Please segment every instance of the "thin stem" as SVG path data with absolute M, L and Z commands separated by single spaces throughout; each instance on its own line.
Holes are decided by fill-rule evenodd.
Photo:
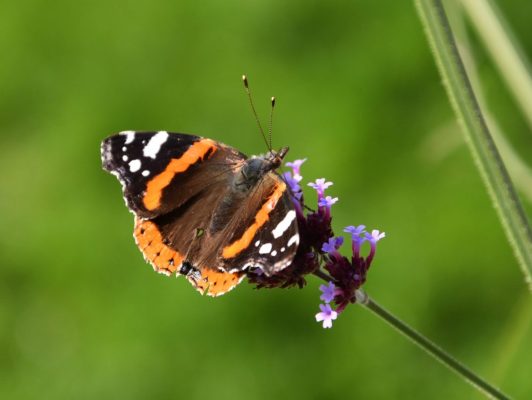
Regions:
M 532 232 L 525 213 L 489 130 L 472 88 L 454 39 L 453 35 L 442 4 L 440 0 L 415 0 L 422 21 L 424 25 L 449 97 L 456 113 L 460 121 L 471 152 L 490 195 L 508 239 L 513 248 L 515 254 L 530 290 L 532 290 Z
M 334 279 L 320 269 L 317 269 L 317 270 L 313 272 L 313 274 L 325 281 L 328 282 L 334 282 Z
M 364 306 L 393 327 L 433 357 L 466 380 L 486 395 L 495 399 L 509 399 L 509 397 L 477 375 L 434 343 L 383 308 L 366 295 L 362 290 L 357 290 L 357 297 L 359 304 Z
M 509 399 L 509 397 L 483 379 L 427 338 L 379 305 L 374 301 L 361 289 L 356 289 L 355 294 L 357 303 L 367 308 L 413 342 L 414 343 L 444 365 L 467 381 L 486 395 L 492 398 L 499 399 Z M 333 279 L 329 277 L 320 270 L 316 270 L 313 274 L 330 283 Z

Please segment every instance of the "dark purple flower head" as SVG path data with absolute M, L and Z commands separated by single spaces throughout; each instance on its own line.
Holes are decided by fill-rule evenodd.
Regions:
M 306 284 L 305 275 L 314 274 L 328 281 L 328 285 L 321 285 L 320 289 L 322 293 L 320 299 L 327 304 L 320 304 L 321 313 L 316 314 L 316 320 L 323 323 L 324 328 L 332 328 L 332 321 L 344 310 L 346 306 L 357 301 L 357 291 L 364 283 L 370 266 L 375 255 L 377 242 L 386 235 L 376 230 L 367 233 L 364 225 L 346 227 L 343 231 L 351 235 L 352 256 L 348 259 L 339 252 L 344 241 L 343 237 L 335 237 L 332 226 L 331 206 L 338 201 L 338 197 L 324 196 L 324 191 L 333 184 L 322 178 L 307 184 L 317 191 L 318 197 L 317 206 L 314 210 L 306 205 L 300 184 L 303 178 L 301 174 L 301 167 L 306 158 L 285 164 L 293 170 L 283 174 L 284 179 L 293 195 L 292 199 L 296 212 L 300 240 L 296 254 L 291 264 L 272 276 L 261 274 L 254 270 L 247 271 L 248 279 L 259 288 L 290 287 L 295 285 L 302 287 Z M 361 246 L 365 241 L 369 241 L 371 248 L 367 257 L 361 256 Z M 331 307 L 332 303 L 336 304 L 336 310 Z

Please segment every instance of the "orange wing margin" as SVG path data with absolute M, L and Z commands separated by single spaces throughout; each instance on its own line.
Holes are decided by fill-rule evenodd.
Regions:
M 239 272 L 231 273 L 204 268 L 201 272 L 201 277 L 197 278 L 193 274 L 186 277 L 189 281 L 200 293 L 215 297 L 222 295 L 233 289 L 241 282 L 244 277 L 244 274 Z
M 156 225 L 151 221 L 135 218 L 134 238 L 145 259 L 152 265 L 155 271 L 169 276 L 177 271 L 183 260 L 183 255 L 164 244 L 161 233 Z
M 164 244 L 161 234 L 156 224 L 148 220 L 143 220 L 137 217 L 135 221 L 134 238 L 145 259 L 152 265 L 155 271 L 170 276 L 178 271 L 184 259 L 183 255 Z M 231 290 L 241 282 L 244 276 L 241 272 L 232 273 L 203 268 L 196 277 L 194 274 L 186 276 L 188 280 L 200 293 L 215 297 L 223 294 Z

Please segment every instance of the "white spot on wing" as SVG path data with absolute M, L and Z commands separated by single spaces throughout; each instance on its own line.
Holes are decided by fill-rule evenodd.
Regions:
M 129 162 L 129 166 L 130 172 L 137 172 L 141 167 L 141 161 L 137 159 L 136 159 Z
M 270 252 L 272 248 L 272 244 L 270 243 L 264 243 L 259 249 L 259 254 L 266 254 L 270 253 Z
M 127 151 L 127 147 L 125 146 L 123 146 L 122 149 L 123 152 L 126 152 Z
M 122 158 L 123 161 L 126 162 L 128 161 L 128 156 L 124 155 Z
M 134 141 L 135 137 L 135 132 L 133 131 L 124 131 L 119 133 L 122 135 L 126 135 L 125 145 L 126 144 L 128 144 Z
M 258 247 L 260 244 L 260 240 L 257 240 L 255 243 L 255 247 Z
M 159 152 L 161 145 L 165 143 L 169 135 L 166 131 L 160 131 L 152 137 L 143 149 L 143 156 L 148 157 L 155 159 L 158 152 Z
M 294 210 L 290 210 L 286 215 L 281 222 L 279 222 L 275 229 L 272 232 L 273 237 L 276 238 L 280 238 L 289 227 L 292 222 L 295 218 L 296 214 Z
M 146 170 L 142 171 L 142 176 L 146 177 L 147 176 L 151 173 L 149 172 L 151 171 Z
M 300 235 L 296 234 L 290 238 L 287 245 L 289 247 L 293 244 L 295 243 L 296 245 L 299 244 L 299 236 Z
M 275 257 L 277 255 L 277 251 L 275 250 L 271 252 L 271 256 Z
M 283 252 L 287 249 L 284 247 L 283 247 L 281 248 L 281 252 Z

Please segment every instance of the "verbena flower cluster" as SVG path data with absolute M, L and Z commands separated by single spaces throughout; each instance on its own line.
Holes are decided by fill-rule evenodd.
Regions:
M 338 197 L 325 196 L 325 191 L 333 184 L 322 178 L 307 184 L 317 191 L 317 211 L 306 206 L 300 183 L 302 182 L 301 167 L 306 158 L 285 164 L 293 170 L 284 174 L 284 178 L 290 189 L 296 213 L 300 239 L 298 250 L 292 264 L 278 273 L 272 276 L 250 272 L 248 275 L 250 282 L 256 284 L 258 288 L 290 287 L 295 285 L 302 287 L 306 284 L 305 275 L 314 274 L 328 281 L 327 285 L 320 285 L 322 304 L 319 305 L 321 311 L 316 314 L 316 320 L 322 323 L 324 328 L 332 328 L 332 323 L 348 304 L 356 302 L 356 292 L 366 280 L 366 276 L 375 255 L 377 242 L 386 235 L 376 230 L 367 233 L 364 225 L 345 227 L 344 232 L 349 233 L 351 237 L 352 256 L 348 259 L 339 252 L 345 238 L 335 236 L 331 226 L 332 219 L 331 212 L 331 207 L 338 201 Z M 370 246 L 369 254 L 364 257 L 361 253 L 361 247 L 364 242 L 368 242 Z

